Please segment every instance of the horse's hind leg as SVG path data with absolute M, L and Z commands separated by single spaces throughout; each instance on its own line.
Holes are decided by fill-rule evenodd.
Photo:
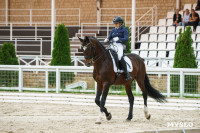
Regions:
M 144 101 L 144 112 L 146 119 L 148 119 L 149 120 L 151 116 L 148 112 L 147 103 L 147 94 L 146 89 L 144 83 L 144 77 L 143 79 L 141 75 L 138 75 L 138 77 L 136 79 L 137 82 L 142 91 L 142 93 Z
M 134 97 L 132 93 L 131 86 L 131 84 L 127 84 L 129 85 L 125 85 L 126 92 L 128 96 L 129 104 L 130 104 L 128 118 L 125 120 L 130 121 L 132 119 L 133 115 L 133 107 L 134 101 Z

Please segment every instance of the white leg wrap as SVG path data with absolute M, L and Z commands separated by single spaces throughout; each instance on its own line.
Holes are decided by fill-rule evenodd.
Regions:
M 95 121 L 98 122 L 100 123 L 101 121 L 101 117 L 102 119 L 103 112 L 100 112 L 100 113 L 97 120 Z
M 147 105 L 144 105 L 144 113 L 146 118 L 150 117 L 149 116 L 148 109 L 146 106 Z

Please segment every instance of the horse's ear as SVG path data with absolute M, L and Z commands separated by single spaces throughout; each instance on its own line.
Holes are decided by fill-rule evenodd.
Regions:
M 83 41 L 84 40 L 78 37 L 78 38 L 82 43 Z
M 89 37 L 87 36 L 85 36 L 86 41 L 89 41 Z

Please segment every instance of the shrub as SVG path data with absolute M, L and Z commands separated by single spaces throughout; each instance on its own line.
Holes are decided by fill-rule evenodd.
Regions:
M 130 30 L 128 26 L 125 26 L 125 22 L 124 21 L 123 25 L 126 29 L 127 27 L 128 33 L 128 41 L 126 43 L 126 47 L 127 45 L 125 53 L 131 53 L 131 49 L 130 51 L 131 47 L 130 36 Z
M 15 49 L 12 43 L 5 42 L 2 47 L 0 51 L 0 65 L 19 65 L 18 62 L 18 58 L 16 56 Z M 18 72 L 16 71 L 6 71 L 2 70 L 1 72 L 0 70 L 0 86 L 10 87 L 14 86 L 18 86 Z
M 52 55 L 52 59 L 50 65 L 55 66 L 71 66 L 71 61 L 70 48 L 70 44 L 68 30 L 65 26 L 64 24 L 59 24 L 56 30 L 54 41 Z M 60 75 L 61 79 L 61 85 L 62 89 L 64 87 L 66 82 L 70 82 L 69 83 L 73 82 L 74 78 L 74 73 L 70 72 L 67 72 L 67 74 L 62 71 Z M 55 85 L 56 83 L 56 74 L 55 72 L 51 72 L 48 74 L 52 76 L 49 76 L 49 82 L 51 85 Z M 66 76 L 67 75 L 67 78 Z
M 176 68 L 197 68 L 196 58 L 194 54 L 194 51 L 192 45 L 193 41 L 191 37 L 192 32 L 191 27 L 186 27 L 186 31 L 184 33 L 180 33 L 182 32 L 182 29 L 180 29 L 178 41 L 177 39 L 177 46 L 175 54 L 174 63 L 173 67 Z M 184 77 L 185 85 L 184 83 L 185 92 L 190 92 L 192 93 L 197 92 L 198 86 L 198 76 L 194 75 L 193 76 L 187 75 Z M 180 76 L 174 75 L 171 78 L 171 88 L 172 92 L 179 92 L 180 84 Z

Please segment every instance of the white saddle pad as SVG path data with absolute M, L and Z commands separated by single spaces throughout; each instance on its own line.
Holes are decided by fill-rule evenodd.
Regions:
M 125 60 L 127 66 L 127 70 L 128 72 L 132 72 L 133 71 L 133 67 L 130 59 L 126 56 L 124 56 L 124 60 Z M 114 72 L 118 73 L 117 72 L 121 73 L 125 72 L 123 70 L 117 69 L 114 59 L 111 53 L 109 52 L 112 58 L 113 64 L 113 66 Z

